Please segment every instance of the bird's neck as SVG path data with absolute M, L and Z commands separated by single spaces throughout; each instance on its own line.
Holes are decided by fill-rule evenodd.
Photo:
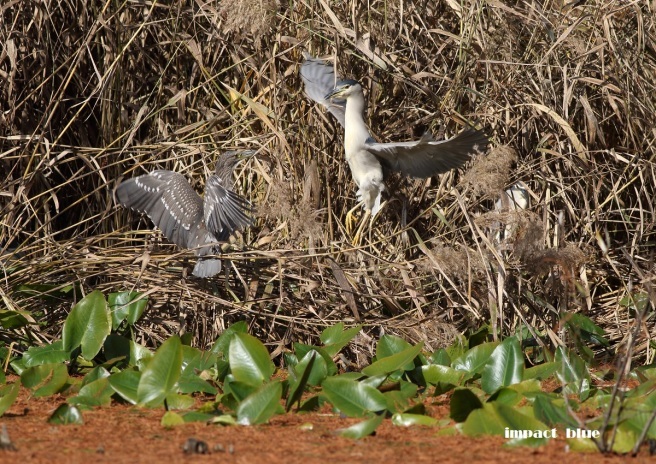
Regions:
M 361 147 L 370 136 L 370 134 L 364 120 L 364 116 L 365 104 L 364 95 L 361 93 L 349 97 L 346 102 L 345 117 L 345 131 L 346 147 Z M 346 152 L 347 157 L 351 154 Z

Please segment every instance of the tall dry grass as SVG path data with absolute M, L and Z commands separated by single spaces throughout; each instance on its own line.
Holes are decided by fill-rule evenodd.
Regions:
M 227 325 L 242 318 L 279 353 L 291 341 L 311 341 L 322 327 L 340 320 L 367 325 L 359 349 L 370 351 L 370 337 L 387 331 L 442 347 L 462 331 L 489 323 L 496 335 L 527 328 L 552 343 L 570 344 L 561 323 L 576 311 L 589 316 L 609 333 L 612 354 L 634 340 L 636 360 L 654 360 L 654 313 L 656 48 L 653 2 L 599 0 L 575 2 L 529 0 L 524 2 L 302 1 L 114 2 L 28 0 L 0 6 L 0 171 L 0 244 L 4 265 L 21 264 L 1 280 L 0 291 L 5 308 L 30 311 L 38 324 L 19 331 L 0 331 L 3 340 L 46 341 L 58 333 L 71 301 L 40 298 L 20 285 L 78 285 L 81 291 L 134 289 L 149 292 L 152 305 L 139 327 L 139 339 L 160 339 L 175 331 L 193 331 L 198 345 L 205 346 Z M 368 121 L 379 140 L 406 140 L 428 131 L 451 136 L 471 122 L 487 129 L 495 147 L 465 171 L 427 180 L 390 178 L 388 204 L 358 247 L 351 246 L 353 232 L 345 228 L 345 215 L 355 204 L 354 186 L 341 150 L 342 136 L 336 122 L 304 97 L 298 73 L 303 48 L 321 56 L 336 56 L 340 73 L 360 79 L 369 97 Z M 111 195 L 119 180 L 161 167 L 184 173 L 199 191 L 221 150 L 252 147 L 261 153 L 236 173 L 237 189 L 258 206 L 256 225 L 226 248 L 235 270 L 215 282 L 186 278 L 183 270 L 192 254 L 175 249 L 150 230 L 149 221 L 116 207 Z M 532 204 L 526 212 L 493 211 L 499 193 L 519 180 L 525 183 Z M 638 321 L 632 298 L 647 296 L 649 313 Z M 511 224 L 509 238 L 497 245 L 493 236 L 503 224 Z

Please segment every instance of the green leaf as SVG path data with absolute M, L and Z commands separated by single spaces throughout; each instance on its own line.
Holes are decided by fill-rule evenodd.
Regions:
M 355 439 L 359 439 L 369 435 L 373 433 L 378 427 L 382 422 L 384 418 L 383 414 L 379 415 L 374 415 L 372 418 L 356 424 L 347 428 L 341 429 L 337 432 L 342 436 L 349 438 Z
M 31 314 L 27 311 L 5 310 L 0 310 L 0 326 L 4 329 L 9 330 L 21 328 L 27 326 L 31 323 L 34 323 L 34 319 Z
M 386 409 L 392 413 L 399 412 L 405 412 L 410 404 L 410 400 L 416 396 L 418 388 L 418 386 L 412 383 L 404 381 L 401 381 L 399 385 L 401 387 L 397 390 L 390 390 L 383 393 L 387 403 Z
M 545 362 L 547 363 L 540 364 L 524 370 L 524 379 L 526 380 L 533 379 L 544 380 L 550 377 L 556 373 L 559 367 L 559 364 L 555 362 Z
M 169 410 L 186 410 L 190 409 L 194 406 L 195 402 L 194 398 L 192 396 L 174 393 L 169 393 L 166 397 L 166 405 Z
M 281 382 L 277 381 L 265 384 L 239 404 L 237 411 L 237 423 L 244 425 L 250 425 L 266 423 L 272 417 L 281 410 L 280 402 L 282 395 L 282 386 Z M 230 350 L 232 354 L 232 345 Z
M 344 323 L 341 322 L 323 330 L 320 336 L 320 340 L 325 344 L 324 348 L 329 355 L 333 357 L 357 335 L 363 327 L 360 325 L 344 330 Z
M 414 369 L 414 365 L 413 360 L 421 351 L 423 347 L 423 342 L 422 342 L 414 346 L 410 346 L 399 352 L 382 358 L 382 360 L 379 356 L 377 361 L 362 370 L 362 373 L 368 376 L 373 376 L 387 374 L 401 369 L 406 370 L 410 370 Z
M 447 352 L 444 348 L 440 348 L 432 354 L 429 361 L 433 364 L 445 366 L 451 366 L 451 358 Z
M 82 348 L 82 356 L 88 360 L 92 360 L 99 352 L 106 338 L 109 334 L 111 329 L 111 316 L 106 302 L 104 296 L 100 291 L 96 290 L 86 296 L 75 305 L 69 314 L 65 321 L 62 334 L 63 348 L 66 351 L 71 351 L 79 346 Z
M 180 338 L 177 336 L 172 336 L 161 345 L 143 371 L 139 383 L 137 390 L 138 403 L 152 407 L 162 404 L 167 395 L 172 392 L 177 381 L 180 376 L 182 363 L 182 347 Z
M 72 424 L 83 424 L 82 416 L 78 408 L 75 406 L 67 404 L 61 404 L 55 411 L 48 420 L 48 423 L 55 424 L 63 425 Z
M 137 404 L 139 400 L 137 392 L 139 383 L 141 378 L 141 373 L 135 370 L 125 370 L 120 372 L 112 374 L 109 378 L 109 383 L 115 392 L 131 404 Z
M 426 383 L 429 384 L 435 385 L 439 383 L 456 385 L 460 385 L 464 380 L 467 373 L 443 365 L 435 364 L 430 364 L 421 367 L 421 372 Z
M 87 407 L 108 406 L 111 402 L 111 397 L 114 393 L 114 390 L 110 384 L 108 377 L 104 377 L 84 385 L 80 390 L 77 396 L 69 399 L 67 403 L 74 405 L 82 405 Z
M 555 362 L 559 364 L 559 369 L 557 372 L 557 376 L 564 385 L 564 393 L 578 395 L 580 400 L 584 400 L 590 395 L 590 374 L 587 366 L 584 360 L 574 353 L 567 353 L 561 346 L 556 349 Z
M 260 386 L 242 382 L 234 380 L 234 377 L 231 375 L 226 377 L 223 386 L 224 394 L 231 394 L 238 402 L 243 400 L 250 395 L 256 391 Z
M 385 358 L 401 352 L 411 347 L 411 344 L 405 340 L 397 336 L 387 334 L 382 336 L 379 340 L 376 345 L 376 358 L 379 359 Z
M 128 324 L 133 325 L 140 319 L 148 304 L 148 297 L 142 297 L 143 292 L 125 291 L 112 293 L 108 294 L 108 301 L 111 312 L 112 320 L 112 327 L 115 331 L 118 328 L 122 321 L 127 319 Z
M 246 333 L 235 333 L 230 343 L 229 354 L 229 361 L 232 374 L 236 380 L 248 384 L 255 386 L 259 386 L 265 381 L 269 379 L 275 370 L 275 366 L 271 360 L 268 352 L 264 345 L 256 338 Z
M 370 412 L 375 412 L 385 410 L 387 405 L 384 395 L 378 390 L 370 386 L 351 379 L 338 377 L 329 377 L 322 383 L 323 394 L 332 405 L 343 413 L 351 417 L 360 417 Z
M 484 404 L 482 409 L 475 409 L 469 416 L 462 427 L 462 431 L 465 435 L 470 436 L 492 435 L 503 436 L 507 433 L 517 431 L 522 433 L 526 431 L 536 432 L 542 436 L 538 438 L 534 437 L 529 438 L 513 439 L 510 443 L 516 445 L 529 445 L 533 446 L 545 444 L 548 440 L 544 436 L 544 432 L 548 432 L 550 436 L 554 431 L 541 422 L 520 412 L 512 407 L 494 402 Z
M 225 359 L 228 359 L 229 349 L 230 344 L 233 337 L 236 333 L 247 333 L 248 329 L 248 324 L 244 321 L 239 321 L 226 329 L 218 338 L 210 350 L 211 352 L 221 356 Z
M 518 383 L 523 380 L 524 366 L 524 362 L 523 355 L 520 344 L 517 338 L 513 336 L 505 339 L 501 344 L 496 347 L 485 366 L 482 373 L 481 380 L 481 387 L 486 393 L 490 394 L 500 388 Z
M 63 344 L 61 340 L 57 340 L 51 344 L 37 347 L 35 346 L 30 347 L 23 355 L 24 367 L 31 367 L 43 364 L 48 364 L 63 363 L 69 361 L 71 357 L 71 352 L 63 349 Z
M 180 425 L 184 425 L 185 421 L 183 417 L 177 413 L 172 411 L 166 411 L 166 413 L 162 416 L 161 423 L 163 427 L 169 428 Z
M 483 408 L 483 404 L 475 393 L 468 388 L 459 388 L 453 391 L 450 401 L 450 417 L 457 422 L 464 422 L 474 410 Z
M 301 343 L 294 343 L 294 351 L 298 359 L 302 359 L 312 350 L 317 351 L 325 361 L 328 376 L 334 376 L 337 372 L 337 367 L 334 362 L 331 355 L 322 347 L 303 344 Z
M 483 343 L 469 350 L 454 360 L 451 365 L 452 369 L 461 370 L 473 374 L 481 372 L 498 344 L 498 342 L 489 342 L 487 343 Z
M 401 414 L 397 413 L 392 416 L 392 423 L 397 426 L 405 426 L 405 427 L 418 425 L 425 426 L 433 426 L 438 423 L 437 419 L 425 415 L 415 414 Z
M 305 356 L 301 362 L 295 365 L 293 369 L 296 373 L 297 380 L 291 385 L 289 394 L 287 398 L 285 409 L 288 412 L 293 404 L 300 401 L 301 398 L 312 372 L 315 363 L 318 358 L 321 362 L 323 360 L 317 352 L 313 350 Z M 322 380 L 326 376 L 324 373 Z
M 535 417 L 550 427 L 559 426 L 567 426 L 573 428 L 579 427 L 576 420 L 569 414 L 565 406 L 556 406 L 546 394 L 541 393 L 536 396 L 533 403 L 533 408 Z
M 181 393 L 189 394 L 194 393 L 204 393 L 212 395 L 217 395 L 217 389 L 207 381 L 198 376 L 193 374 L 182 374 L 178 381 L 178 388 Z
M 50 396 L 61 391 L 67 385 L 68 379 L 67 367 L 63 364 L 43 364 L 29 368 L 22 372 L 21 379 L 23 386 L 32 390 L 35 397 L 39 397 Z
M 20 382 L 14 382 L 13 384 L 5 385 L 0 388 L 0 417 L 9 409 L 16 399 L 20 390 Z

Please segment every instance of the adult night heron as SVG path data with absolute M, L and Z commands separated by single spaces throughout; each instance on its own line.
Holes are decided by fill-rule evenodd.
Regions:
M 231 190 L 233 170 L 238 163 L 253 152 L 230 151 L 223 154 L 216 164 L 215 173 L 207 179 L 204 198 L 201 198 L 181 174 L 166 170 L 156 170 L 148 174 L 124 181 L 116 189 L 117 200 L 121 205 L 146 214 L 168 240 L 183 248 L 193 249 L 199 258 L 192 272 L 196 277 L 211 277 L 221 271 L 221 259 L 202 257 L 220 253 L 220 246 L 218 242 L 225 242 L 236 231 L 252 224 L 252 218 L 248 215 L 253 211 L 250 202 Z
M 341 80 L 334 72 L 333 67 L 320 60 L 306 54 L 300 72 L 308 97 L 327 108 L 344 128 L 344 145 L 346 159 L 350 167 L 353 178 L 358 187 L 357 196 L 362 201 L 366 212 L 374 216 L 380 210 L 381 194 L 385 189 L 384 176 L 387 171 L 394 171 L 418 178 L 425 178 L 454 169 L 462 167 L 475 152 L 485 152 L 489 141 L 482 131 L 470 128 L 463 131 L 455 137 L 448 140 L 435 141 L 430 133 L 425 134 L 419 141 L 407 142 L 377 143 L 370 134 L 364 119 L 365 101 L 361 85 L 356 80 Z

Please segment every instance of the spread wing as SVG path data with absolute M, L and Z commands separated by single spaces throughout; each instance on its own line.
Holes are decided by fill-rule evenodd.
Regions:
M 230 235 L 235 231 L 252 224 L 252 219 L 248 214 L 252 212 L 252 205 L 243 197 L 229 189 L 225 184 L 229 180 L 217 175 L 213 175 L 208 178 L 205 189 L 204 202 L 204 219 L 208 229 L 216 236 L 219 241 L 227 241 Z
M 346 104 L 345 100 L 338 99 L 332 100 L 326 100 L 325 96 L 333 90 L 335 82 L 341 78 L 335 75 L 333 67 L 327 64 L 322 60 L 315 58 L 304 52 L 305 59 L 301 65 L 300 74 L 304 84 L 306 95 L 311 99 L 325 107 L 333 114 L 343 128 L 345 124 L 345 110 Z
M 119 203 L 124 206 L 146 214 L 168 240 L 183 248 L 193 248 L 216 241 L 208 232 L 203 221 L 203 201 L 181 174 L 164 170 L 156 170 L 149 174 L 124 181 L 117 188 L 116 192 Z
M 367 150 L 376 156 L 385 167 L 415 177 L 424 178 L 461 167 L 469 160 L 474 153 L 486 151 L 489 140 L 482 131 L 470 128 L 463 131 L 455 137 L 442 141 L 435 141 L 430 134 L 424 135 L 419 141 L 391 143 L 377 143 L 371 140 L 367 141 L 365 146 Z

